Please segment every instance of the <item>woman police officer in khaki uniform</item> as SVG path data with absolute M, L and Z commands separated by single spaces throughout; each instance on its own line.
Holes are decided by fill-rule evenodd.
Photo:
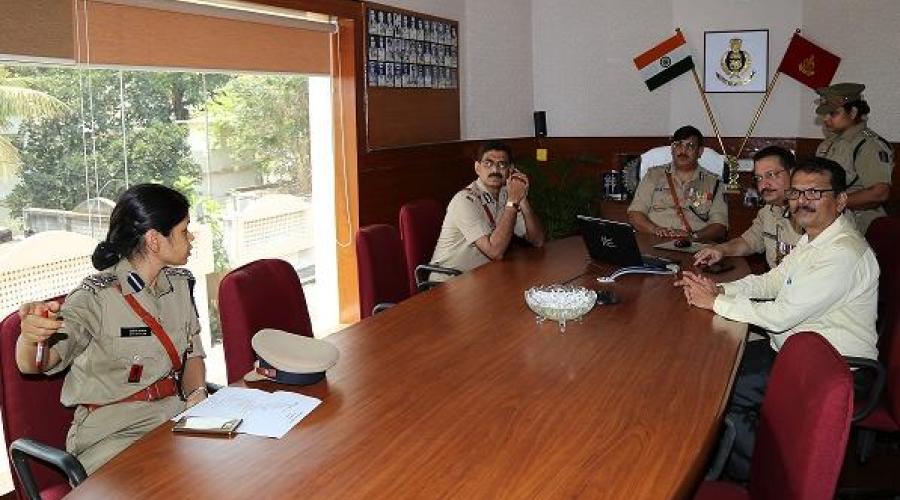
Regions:
M 193 278 L 188 270 L 170 268 L 187 263 L 193 237 L 189 231 L 188 201 L 181 193 L 160 185 L 142 184 L 132 187 L 123 193 L 112 213 L 107 238 L 97 246 L 92 258 L 94 266 L 102 271 L 85 279 L 67 298 L 62 307 L 56 302 L 24 304 L 20 310 L 22 330 L 16 346 L 16 361 L 22 373 L 58 373 L 68 368 L 61 395 L 62 404 L 77 407 L 65 447 L 80 460 L 89 474 L 146 433 L 206 397 L 204 355 L 199 335 L 200 328 L 192 296 Z
M 818 146 L 816 155 L 830 159 L 840 164 L 846 172 L 848 187 L 847 208 L 854 212 L 858 230 L 864 235 L 873 219 L 887 215 L 882 205 L 889 199 L 894 162 L 893 147 L 867 126 L 867 117 L 871 109 L 861 95 L 866 86 L 856 83 L 840 83 L 817 89 L 820 98 L 815 112 L 821 116 L 828 134 L 827 138 Z

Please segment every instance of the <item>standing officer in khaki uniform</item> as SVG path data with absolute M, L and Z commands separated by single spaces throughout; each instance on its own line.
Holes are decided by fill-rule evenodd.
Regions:
M 887 141 L 868 128 L 866 119 L 870 111 L 869 104 L 860 96 L 866 86 L 856 83 L 840 83 L 816 90 L 820 97 L 816 113 L 822 117 L 828 136 L 817 148 L 817 155 L 837 162 L 846 170 L 848 185 L 848 208 L 854 212 L 858 229 L 863 235 L 873 219 L 887 215 L 882 205 L 889 199 L 894 163 L 893 147 Z
M 513 234 L 523 237 L 536 247 L 544 243 L 544 229 L 527 199 L 528 178 L 514 169 L 509 147 L 499 142 L 487 142 L 480 146 L 474 165 L 478 178 L 455 195 L 449 205 L 431 262 L 438 266 L 467 271 L 493 260 L 501 260 L 507 249 Z M 438 273 L 431 273 L 431 280 L 436 281 L 446 280 L 449 276 Z
M 726 256 L 744 256 L 756 253 L 764 253 L 769 267 L 774 268 L 796 245 L 802 234 L 802 229 L 790 215 L 788 204 L 785 194 L 790 185 L 790 176 L 796 162 L 794 156 L 790 151 L 778 146 L 767 146 L 754 155 L 754 177 L 759 191 L 766 204 L 758 212 L 750 228 L 740 236 L 725 243 L 708 246 L 695 254 L 695 265 L 701 266 L 716 263 Z
M 66 442 L 66 449 L 78 458 L 89 474 L 155 427 L 206 397 L 204 353 L 199 334 L 200 330 L 192 295 L 193 278 L 189 271 L 167 267 L 186 264 L 193 237 L 188 231 L 188 200 L 178 192 L 160 185 L 141 183 L 124 192 L 112 213 L 107 239 L 99 244 L 93 255 L 94 266 L 104 271 L 87 278 L 67 298 L 61 309 L 58 303 L 31 303 L 21 307 L 22 331 L 16 345 L 16 361 L 22 373 L 58 373 L 68 368 L 61 395 L 62 405 L 78 406 Z
M 678 129 L 673 136 L 672 149 L 673 163 L 650 168 L 639 183 L 634 199 L 628 209 L 628 221 L 639 231 L 669 238 L 686 238 L 709 241 L 723 241 L 727 234 L 728 222 L 728 211 L 724 196 L 724 188 L 719 177 L 702 168 L 698 162 L 703 150 L 703 137 L 699 130 L 692 126 L 685 126 Z

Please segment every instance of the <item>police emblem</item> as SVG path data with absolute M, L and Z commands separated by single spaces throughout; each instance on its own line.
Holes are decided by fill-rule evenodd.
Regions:
M 720 63 L 721 71 L 716 71 L 716 77 L 724 84 L 730 86 L 739 86 L 748 84 L 756 74 L 756 70 L 753 69 L 752 62 L 752 57 L 750 53 L 742 48 L 743 40 L 739 38 L 732 38 L 729 43 L 730 49 L 721 56 Z

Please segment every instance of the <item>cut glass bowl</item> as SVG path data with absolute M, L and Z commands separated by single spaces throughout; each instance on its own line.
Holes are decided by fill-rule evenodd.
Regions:
M 592 309 L 596 302 L 597 296 L 595 291 L 582 287 L 555 285 L 533 287 L 525 291 L 525 302 L 536 315 L 539 323 L 547 319 L 559 322 L 561 332 L 565 332 L 566 322 L 579 319 Z

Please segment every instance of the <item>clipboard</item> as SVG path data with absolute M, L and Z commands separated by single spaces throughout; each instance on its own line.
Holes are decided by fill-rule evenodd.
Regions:
M 233 437 L 241 423 L 243 419 L 237 418 L 232 418 L 189 416 L 185 416 L 178 420 L 172 430 L 176 433 L 197 434 L 229 437 Z

